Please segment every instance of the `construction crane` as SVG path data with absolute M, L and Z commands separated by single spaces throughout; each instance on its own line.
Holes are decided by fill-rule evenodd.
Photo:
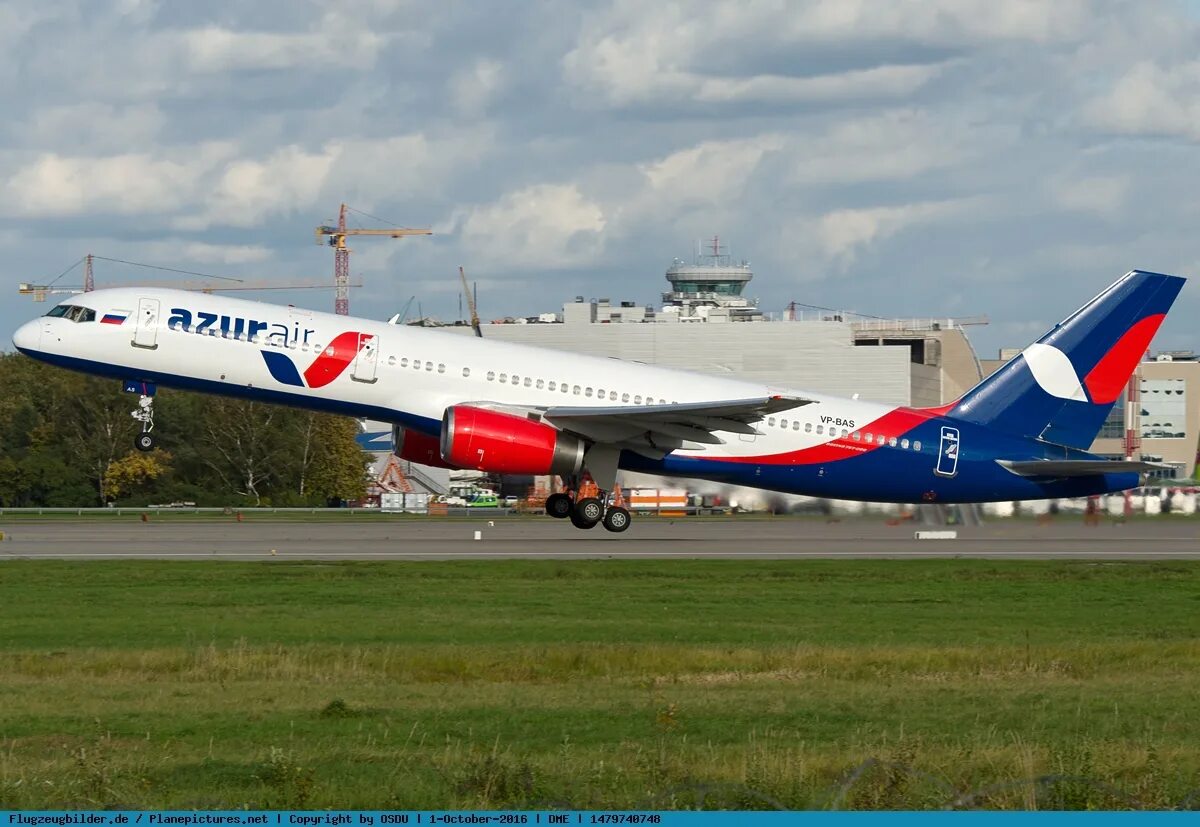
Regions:
M 347 204 L 341 203 L 337 226 L 322 225 L 315 229 L 316 242 L 320 244 L 328 237 L 327 244 L 335 249 L 334 283 L 336 288 L 335 299 L 335 313 L 342 315 L 349 315 L 349 254 L 351 250 L 346 244 L 346 236 L 388 236 L 394 238 L 421 235 L 432 235 L 432 230 L 425 228 L 395 228 L 381 229 L 347 228 L 346 223 Z
M 19 294 L 32 296 L 35 302 L 44 302 L 48 295 L 87 293 L 95 290 L 94 261 L 98 260 L 150 269 L 189 275 L 205 279 L 214 279 L 223 283 L 164 281 L 142 281 L 124 284 L 106 284 L 105 287 L 164 287 L 211 294 L 216 292 L 315 289 L 328 289 L 335 286 L 323 281 L 311 280 L 300 282 L 283 283 L 270 281 L 248 281 L 241 279 L 100 256 L 89 253 L 47 284 L 21 283 L 18 287 Z M 58 279 L 83 263 L 84 275 L 82 286 L 57 284 Z
M 477 309 L 476 302 L 471 290 L 469 289 L 465 274 L 464 268 L 461 266 L 458 268 L 470 314 L 471 325 L 476 337 L 482 338 L 482 334 Z

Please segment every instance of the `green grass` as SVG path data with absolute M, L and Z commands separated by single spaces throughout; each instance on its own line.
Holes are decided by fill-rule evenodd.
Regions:
M 977 807 L 1173 807 L 1200 785 L 1200 566 L 1183 563 L 1058 563 L 961 561 L 288 563 L 90 562 L 8 561 L 0 565 L 0 807 L 531 807 L 758 806 L 937 807 L 959 798 Z

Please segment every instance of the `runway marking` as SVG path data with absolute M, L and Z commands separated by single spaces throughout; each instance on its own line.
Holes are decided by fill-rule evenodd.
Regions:
M 1191 560 L 1200 558 L 1200 551 L 1075 551 L 1065 550 L 1045 552 L 996 551 L 963 549 L 959 551 L 947 550 L 828 552 L 806 551 L 752 552 L 737 554 L 726 552 L 627 552 L 602 550 L 569 552 L 489 552 L 485 551 L 441 552 L 311 552 L 271 554 L 267 552 L 229 552 L 160 554 L 112 553 L 68 553 L 6 552 L 4 559 L 67 559 L 186 560 L 191 561 L 216 559 L 269 560 L 342 559 L 350 561 L 367 558 L 379 558 L 401 560 L 436 559 L 484 559 L 488 558 L 525 559 L 547 558 L 554 559 L 628 558 L 633 559 L 702 558 L 737 560 L 779 558 L 852 559 L 878 559 L 910 557 L 954 559 L 960 557 L 987 557 L 1049 560 L 1068 558 L 1101 559 L 1146 557 L 1156 559 L 1178 559 Z

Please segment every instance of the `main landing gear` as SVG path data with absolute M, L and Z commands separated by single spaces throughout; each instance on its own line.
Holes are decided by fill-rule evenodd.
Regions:
M 571 493 L 558 493 L 548 496 L 545 506 L 546 512 L 551 517 L 570 520 L 575 527 L 581 529 L 590 529 L 601 523 L 610 532 L 619 533 L 628 529 L 631 523 L 630 511 L 617 503 L 610 492 L 597 492 L 598 496 L 573 497 Z
M 154 427 L 153 418 L 153 396 L 142 394 L 139 399 L 137 408 L 131 412 L 133 418 L 141 423 L 141 432 L 135 437 L 134 444 L 139 451 L 146 452 L 153 450 L 155 440 L 151 433 Z

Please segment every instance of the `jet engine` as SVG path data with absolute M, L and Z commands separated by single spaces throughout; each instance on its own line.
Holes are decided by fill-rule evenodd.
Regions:
M 580 473 L 586 447 L 584 442 L 545 423 L 517 415 L 466 405 L 456 405 L 447 409 L 443 417 L 440 448 L 442 460 L 458 467 L 505 474 L 547 474 L 568 475 Z
M 439 438 L 399 425 L 393 425 L 392 434 L 393 453 L 401 459 L 428 466 L 453 469 L 457 466 L 450 465 L 442 459 L 439 448 Z

